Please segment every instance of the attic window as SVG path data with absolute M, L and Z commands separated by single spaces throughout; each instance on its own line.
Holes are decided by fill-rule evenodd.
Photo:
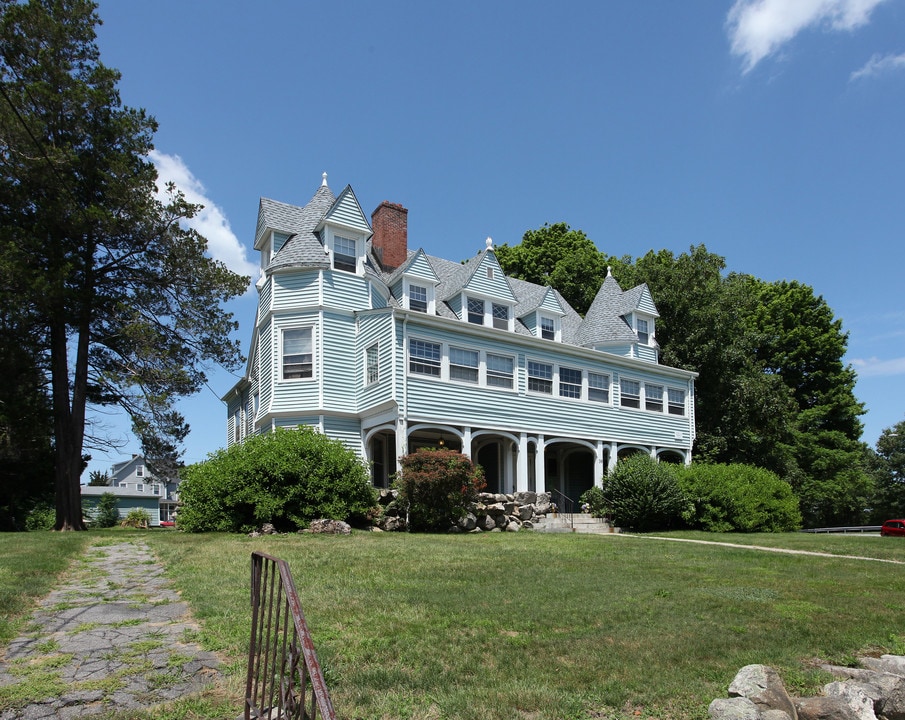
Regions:
M 640 343 L 645 345 L 649 344 L 649 325 L 647 320 L 639 318 L 636 320 L 637 330 L 636 330 Z
M 494 268 L 492 267 L 487 267 L 486 271 L 487 279 L 489 280 L 493 280 L 494 278 Z
M 413 285 L 409 285 L 409 309 L 419 312 L 426 313 L 428 306 L 428 298 L 427 289 L 425 286 Z
M 539 326 L 542 339 L 555 340 L 556 336 L 555 323 L 554 319 L 546 316 L 541 316 Z
M 483 299 L 467 297 L 467 318 L 469 323 L 478 324 L 483 325 L 485 308 Z
M 509 308 L 507 305 L 492 303 L 493 327 L 500 329 L 507 330 L 509 329 Z
M 339 236 L 334 236 L 334 260 L 333 265 L 334 269 L 350 272 L 356 272 L 357 266 L 357 248 L 355 240 Z

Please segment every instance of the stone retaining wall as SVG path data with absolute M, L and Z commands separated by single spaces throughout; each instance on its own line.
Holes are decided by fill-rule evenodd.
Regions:
M 470 505 L 465 516 L 449 528 L 449 532 L 514 532 L 523 529 L 530 529 L 535 521 L 550 512 L 552 504 L 550 494 L 527 491 L 509 494 L 480 493 L 476 502 Z M 380 490 L 379 502 L 384 511 L 384 515 L 378 523 L 380 529 L 389 531 L 405 529 L 405 511 L 396 504 L 398 493 L 394 490 Z

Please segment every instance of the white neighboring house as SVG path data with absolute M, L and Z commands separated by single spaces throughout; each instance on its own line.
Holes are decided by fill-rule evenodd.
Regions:
M 107 486 L 81 486 L 81 494 L 83 498 L 91 498 L 88 504 L 94 505 L 102 494 L 109 493 L 117 496 L 117 507 L 121 518 L 125 518 L 129 511 L 138 508 L 145 509 L 151 517 L 151 526 L 174 521 L 178 499 L 179 478 L 171 482 L 163 482 L 150 474 L 143 456 L 139 454 L 133 454 L 131 458 L 113 465 L 110 472 L 111 483 Z

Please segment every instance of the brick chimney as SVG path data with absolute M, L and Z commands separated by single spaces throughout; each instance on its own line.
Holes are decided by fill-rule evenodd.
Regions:
M 373 212 L 371 216 L 373 233 L 372 240 L 372 247 L 384 271 L 391 271 L 403 264 L 407 258 L 407 216 L 408 210 L 399 204 L 383 201 Z

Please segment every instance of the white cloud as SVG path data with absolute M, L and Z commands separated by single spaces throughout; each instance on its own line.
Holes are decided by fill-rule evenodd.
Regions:
M 259 272 L 257 265 L 248 261 L 244 247 L 232 231 L 228 219 L 220 207 L 207 197 L 205 187 L 194 175 L 178 155 L 168 155 L 153 149 L 148 156 L 157 169 L 159 194 L 164 195 L 167 182 L 173 182 L 190 203 L 205 206 L 194 217 L 186 221 L 186 225 L 195 230 L 207 239 L 209 253 L 213 258 L 222 262 L 232 271 L 242 275 L 248 275 L 254 280 Z
M 861 68 L 851 74 L 850 81 L 854 81 L 859 79 L 897 70 L 905 70 L 905 53 L 898 55 L 893 55 L 889 54 L 884 56 L 877 54 L 873 55 L 869 61 Z
M 727 17 L 727 25 L 730 37 L 732 53 L 743 58 L 745 73 L 749 72 L 763 59 L 774 53 L 804 29 L 814 26 L 826 26 L 835 31 L 851 31 L 867 23 L 874 8 L 886 0 L 736 0 Z
M 875 357 L 864 359 L 854 359 L 850 362 L 860 376 L 882 376 L 905 375 L 905 357 L 894 358 L 887 360 L 881 360 Z

